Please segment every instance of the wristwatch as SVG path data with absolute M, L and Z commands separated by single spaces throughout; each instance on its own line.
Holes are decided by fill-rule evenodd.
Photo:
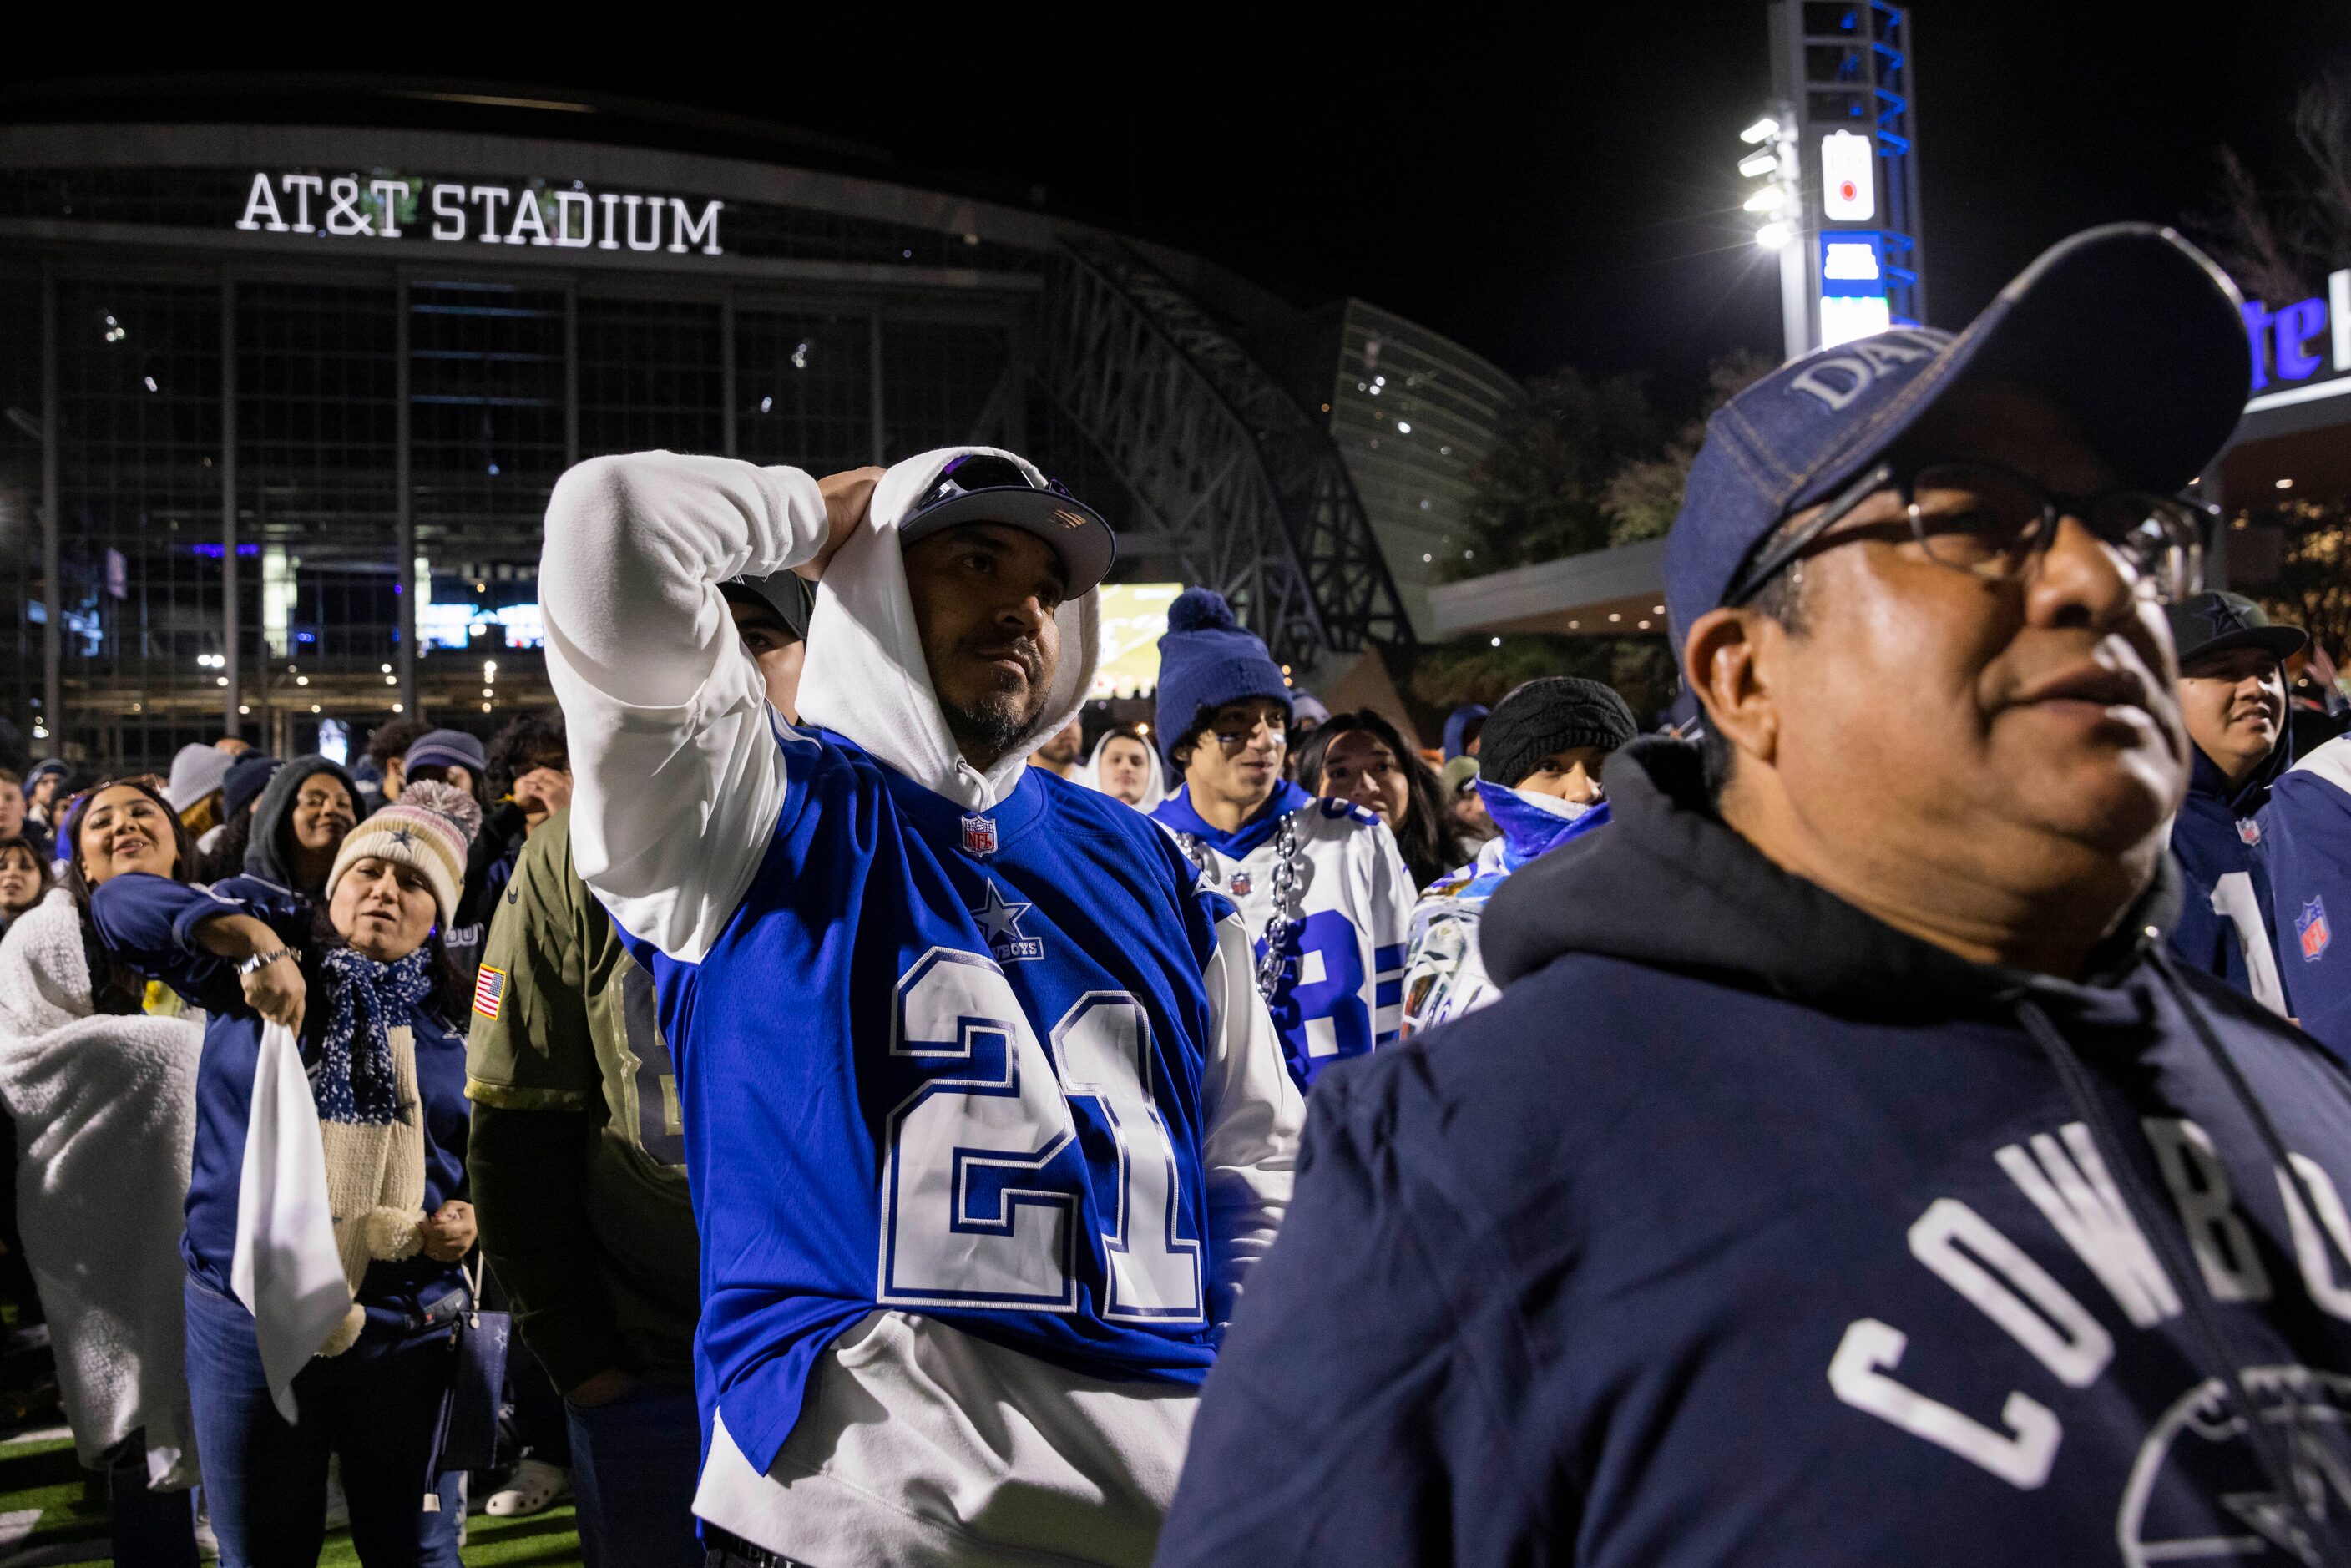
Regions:
M 281 958 L 298 959 L 299 955 L 291 947 L 283 946 L 272 952 L 256 955 L 237 963 L 236 970 L 240 977 L 251 976 Z

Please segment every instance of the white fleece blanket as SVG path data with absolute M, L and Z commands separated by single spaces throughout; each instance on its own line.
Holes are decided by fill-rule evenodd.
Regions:
M 202 1019 L 94 1015 L 78 919 L 69 894 L 59 889 L 11 925 L 0 944 L 0 1099 L 16 1124 L 19 1227 L 49 1324 L 63 1399 L 81 1464 L 96 1468 L 108 1449 L 143 1427 L 151 1484 L 171 1490 L 197 1479 L 184 1368 L 183 1291 L 185 1270 L 179 1249 L 192 1157 L 196 1072 L 203 1042 Z

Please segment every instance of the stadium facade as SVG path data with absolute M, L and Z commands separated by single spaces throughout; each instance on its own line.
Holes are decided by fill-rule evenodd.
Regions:
M 967 441 L 1030 450 L 1120 526 L 1123 579 L 1220 585 L 1300 673 L 1414 643 L 1412 611 L 1460 516 L 1468 473 L 1516 386 L 1437 334 L 1356 302 L 1302 309 L 1209 262 L 1020 206 L 924 188 L 872 172 L 872 154 L 740 150 L 741 136 L 633 109 L 360 85 L 303 99 L 303 114 L 117 92 L 108 107 L 14 100 L 0 110 L 0 570 L 8 584 L 0 712 L 41 753 L 108 768 L 152 763 L 226 727 L 282 752 L 312 747 L 328 718 L 360 733 L 400 712 L 485 729 L 515 706 L 547 700 L 535 586 L 545 497 L 565 466 L 594 454 L 667 446 L 831 470 Z

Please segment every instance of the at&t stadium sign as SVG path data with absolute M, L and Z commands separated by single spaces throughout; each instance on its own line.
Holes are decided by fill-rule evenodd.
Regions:
M 544 187 L 499 182 L 441 181 L 401 176 L 256 172 L 235 226 L 239 231 L 394 241 L 419 236 L 434 241 L 719 256 L 722 202 L 712 198 L 695 204 L 678 196 Z

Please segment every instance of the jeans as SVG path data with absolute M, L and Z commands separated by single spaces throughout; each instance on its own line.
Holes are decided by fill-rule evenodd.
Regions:
M 698 1479 L 700 1428 L 695 1397 L 689 1383 L 644 1382 L 611 1402 L 582 1409 L 566 1403 L 577 1517 L 586 1568 L 698 1568 L 705 1559 L 691 1507 Z
M 118 1568 L 198 1568 L 193 1494 L 188 1490 L 162 1492 L 149 1490 L 144 1433 L 136 1432 L 109 1453 L 107 1461 L 108 1503 L 113 1559 Z
M 439 1511 L 422 1509 L 440 1407 L 449 1377 L 450 1347 L 444 1336 L 427 1337 L 373 1355 L 365 1343 L 340 1357 L 313 1359 L 292 1385 L 299 1420 L 290 1427 L 278 1416 L 267 1391 L 253 1319 L 243 1304 L 191 1278 L 185 1287 L 188 1376 L 208 1510 L 221 1546 L 221 1568 L 315 1568 L 324 1534 L 325 1489 L 329 1453 L 340 1456 L 354 1546 L 364 1568 L 458 1568 L 458 1475 L 438 1477 Z

